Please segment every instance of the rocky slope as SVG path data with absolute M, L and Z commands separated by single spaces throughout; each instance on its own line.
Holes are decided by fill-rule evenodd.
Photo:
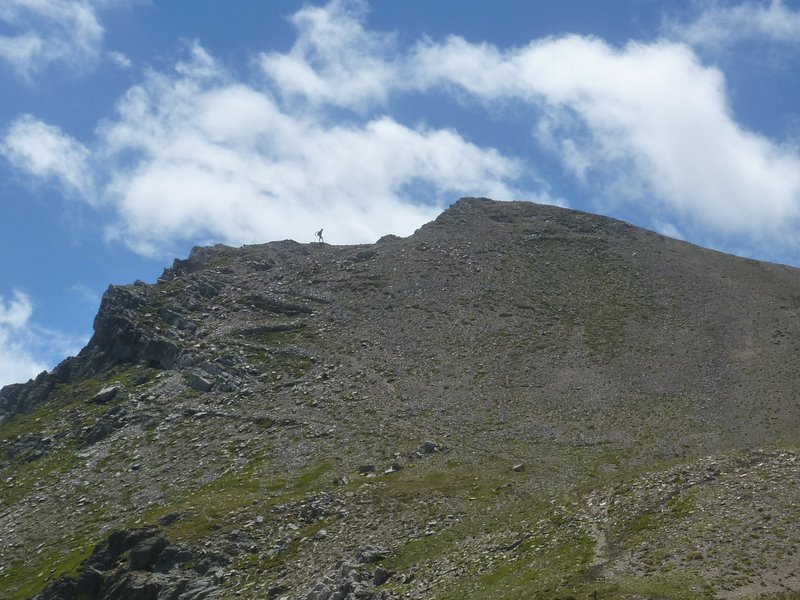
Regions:
M 338 246 L 276 242 L 259 246 L 196 248 L 187 260 L 176 260 L 155 285 L 112 286 L 104 296 L 91 342 L 79 355 L 31 382 L 0 390 L 0 597 L 14 599 L 399 598 L 800 598 L 800 462 L 797 451 L 800 434 L 800 271 L 705 250 L 610 219 L 536 204 L 463 199 L 407 239 L 388 236 L 369 246 Z

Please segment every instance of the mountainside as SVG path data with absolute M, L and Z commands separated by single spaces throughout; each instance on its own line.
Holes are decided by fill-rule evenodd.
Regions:
M 407 239 L 388 235 L 372 245 L 336 246 L 285 241 L 253 246 L 200 248 L 165 271 L 157 283 L 108 288 L 96 319 L 94 336 L 81 354 L 29 383 L 0 390 L 0 597 L 14 599 L 377 598 L 800 598 L 800 317 L 800 271 L 698 248 L 612 219 L 533 203 L 462 199 Z

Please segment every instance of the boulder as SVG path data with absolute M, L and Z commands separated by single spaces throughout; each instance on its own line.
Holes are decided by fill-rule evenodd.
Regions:
M 203 392 L 207 392 L 211 390 L 213 386 L 213 381 L 195 373 L 192 373 L 188 376 L 187 383 L 191 388 Z
M 157 536 L 143 540 L 130 550 L 129 565 L 132 570 L 151 570 L 156 563 L 160 553 L 168 544 L 167 540 L 162 536 Z
M 153 568 L 154 571 L 164 573 L 168 572 L 183 565 L 190 563 L 194 560 L 194 555 L 192 551 L 181 546 L 175 545 L 166 545 L 159 554 Z
M 441 450 L 439 445 L 432 441 L 426 441 L 410 455 L 413 457 L 420 458 L 432 454 Z
M 116 385 L 105 387 L 92 397 L 90 401 L 95 404 L 105 404 L 109 402 L 116 397 L 120 390 L 121 390 L 121 386 Z
M 358 548 L 356 556 L 359 563 L 366 564 L 379 562 L 389 556 L 389 551 L 385 548 L 372 545 L 366 545 Z

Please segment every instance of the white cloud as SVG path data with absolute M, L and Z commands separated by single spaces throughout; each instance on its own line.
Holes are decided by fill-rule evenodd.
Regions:
M 538 108 L 541 112 L 536 139 L 555 152 L 576 175 L 621 195 L 624 202 L 646 203 L 652 219 L 679 221 L 681 227 L 709 228 L 722 236 L 747 236 L 756 242 L 771 241 L 794 245 L 800 210 L 800 158 L 796 152 L 737 125 L 730 113 L 725 93 L 725 79 L 719 70 L 702 65 L 687 46 L 667 43 L 630 44 L 618 50 L 595 38 L 568 36 L 537 41 L 523 48 L 503 51 L 489 45 L 475 45 L 455 36 L 440 44 L 427 42 L 417 48 L 414 72 L 421 87 L 444 86 L 464 90 L 488 105 L 499 102 L 516 101 Z
M 107 122 L 100 131 L 102 152 L 111 160 L 126 157 L 112 174 L 107 195 L 117 203 L 120 221 L 110 234 L 126 241 L 140 253 L 155 254 L 175 240 L 217 239 L 235 244 L 293 237 L 300 240 L 312 239 L 314 231 L 323 225 L 332 242 L 372 241 L 386 232 L 407 234 L 433 216 L 458 193 L 488 193 L 507 198 L 518 195 L 513 183 L 522 173 L 521 165 L 491 149 L 480 149 L 451 130 L 411 129 L 385 116 L 344 124 L 331 124 L 317 115 L 286 110 L 277 104 L 269 92 L 231 81 L 206 52 L 195 46 L 192 59 L 179 65 L 178 76 L 152 73 L 142 85 L 131 88 L 119 106 L 117 119 Z M 412 191 L 422 186 L 431 196 L 419 198 Z
M 29 296 L 18 290 L 13 290 L 11 300 L 0 296 L 0 387 L 13 383 L 24 382 L 45 370 L 52 368 L 66 356 L 75 355 L 88 340 L 88 336 L 75 337 L 39 326 L 33 320 L 34 306 Z
M 13 36 L 0 36 L 0 58 L 16 66 L 17 70 L 24 75 L 28 75 L 32 65 L 43 52 L 44 42 L 40 36 L 30 33 Z
M 710 229 L 718 239 L 744 237 L 757 244 L 768 240 L 794 246 L 794 232 L 800 218 L 800 157 L 796 151 L 740 126 L 730 114 L 723 73 L 703 64 L 687 45 L 662 42 L 634 43 L 615 49 L 599 39 L 571 36 L 538 40 L 522 48 L 504 49 L 451 37 L 440 44 L 424 39 L 409 53 L 399 54 L 394 36 L 363 29 L 363 6 L 334 1 L 327 6 L 303 9 L 292 18 L 300 34 L 290 53 L 263 55 L 261 64 L 283 96 L 302 97 L 315 106 L 330 104 L 358 110 L 383 105 L 392 94 L 439 89 L 461 98 L 466 91 L 497 116 L 513 101 L 532 107 L 539 116 L 532 126 L 536 143 L 556 154 L 569 172 L 613 203 L 644 203 L 652 224 L 676 221 L 682 230 Z M 755 33 L 788 42 L 799 40 L 800 17 L 777 0 L 769 4 L 749 2 L 736 7 L 709 4 L 698 23 L 718 36 Z
M 189 46 L 188 57 L 177 64 L 173 73 L 150 72 L 141 84 L 130 89 L 119 103 L 116 117 L 101 124 L 95 149 L 99 163 L 113 166 L 103 177 L 108 183 L 103 195 L 116 205 L 119 219 L 107 232 L 143 254 L 164 254 L 176 241 L 223 241 L 236 244 L 291 237 L 301 240 L 313 239 L 313 232 L 323 225 L 332 243 L 369 242 L 388 232 L 408 234 L 460 195 L 481 194 L 505 199 L 526 197 L 549 201 L 546 192 L 525 190 L 519 181 L 532 178 L 519 161 L 470 143 L 454 130 L 406 126 L 385 115 L 367 114 L 369 106 L 380 106 L 392 89 L 398 67 L 389 56 L 396 52 L 392 35 L 365 31 L 361 23 L 363 3 L 334 1 L 324 7 L 306 7 L 292 17 L 299 31 L 297 42 L 287 54 L 262 54 L 258 60 L 269 80 L 258 84 L 238 82 L 198 42 Z M 319 109 L 327 104 L 356 110 L 352 119 L 332 121 Z
M 114 64 L 123 69 L 129 69 L 132 65 L 132 61 L 123 53 L 116 51 L 108 51 L 108 56 Z
M 14 299 L 6 303 L 0 295 L 0 327 L 5 327 L 13 329 L 18 329 L 26 325 L 33 312 L 33 308 L 31 303 L 27 296 L 21 292 L 15 290 L 13 293 Z
M 14 34 L 0 36 L 0 60 L 4 60 L 23 78 L 29 79 L 50 64 L 58 63 L 80 71 L 94 63 L 98 56 L 102 43 L 104 32 L 93 5 L 87 0 L 4 0 L 0 9 L 0 23 L 4 23 Z
M 309 6 L 297 12 L 291 19 L 298 31 L 298 38 L 288 54 L 274 52 L 261 54 L 260 63 L 264 73 L 272 79 L 280 94 L 291 99 L 301 97 L 313 104 L 324 103 L 360 109 L 373 104 L 385 102 L 389 91 L 398 85 L 397 66 L 393 61 L 397 51 L 394 35 L 367 31 L 363 27 L 361 22 L 367 6 L 361 1 L 334 0 L 325 6 Z
M 749 1 L 734 5 L 715 2 L 706 2 L 699 15 L 692 22 L 668 22 L 665 26 L 665 31 L 671 38 L 683 40 L 696 47 L 714 50 L 720 50 L 749 39 L 761 40 L 794 46 L 800 44 L 800 10 L 793 10 L 785 5 L 782 0 Z
M 45 369 L 45 365 L 34 357 L 29 347 L 30 334 L 29 321 L 33 311 L 32 305 L 28 297 L 20 291 L 13 291 L 13 299 L 6 301 L 0 295 L 0 387 L 12 383 L 24 381 L 34 376 Z
M 42 122 L 29 115 L 23 115 L 15 120 L 0 140 L 0 153 L 17 168 L 37 177 L 56 181 L 70 192 L 78 195 L 91 202 L 95 199 L 94 186 L 88 162 L 90 154 L 88 149 L 75 139 L 62 132 L 60 128 Z
M 95 188 L 119 216 L 107 233 L 145 254 L 164 254 L 178 241 L 243 243 L 290 237 L 307 241 L 323 225 L 331 242 L 369 241 L 387 232 L 409 233 L 460 194 L 548 200 L 547 192 L 530 190 L 533 167 L 491 148 L 478 147 L 454 129 L 409 126 L 381 113 L 399 93 L 473 99 L 496 119 L 529 117 L 522 125 L 532 131 L 530 156 L 548 150 L 595 196 L 607 201 L 640 205 L 654 227 L 667 222 L 677 232 L 725 244 L 770 243 L 796 248 L 796 232 L 800 219 L 800 157 L 796 151 L 740 126 L 729 109 L 723 72 L 703 64 L 688 45 L 668 42 L 633 43 L 617 48 L 593 37 L 569 36 L 540 39 L 520 48 L 505 49 L 452 37 L 440 42 L 423 40 L 409 51 L 401 51 L 394 35 L 367 30 L 363 24 L 364 3 L 335 0 L 323 7 L 305 7 L 292 17 L 299 36 L 289 52 L 262 54 L 257 61 L 267 79 L 255 83 L 238 81 L 197 42 L 172 72 L 150 72 L 120 100 L 115 117 L 101 124 L 91 151 L 59 130 L 28 117 L 21 118 L 8 133 L 1 151 L 16 165 L 36 175 L 53 178 L 88 197 Z M 785 10 L 781 3 L 773 3 L 768 10 Z

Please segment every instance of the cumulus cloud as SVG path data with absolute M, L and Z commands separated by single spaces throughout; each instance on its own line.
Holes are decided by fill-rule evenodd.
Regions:
M 12 34 L 0 36 L 0 60 L 4 60 L 21 76 L 28 79 L 50 64 L 58 63 L 80 70 L 93 63 L 97 58 L 102 42 L 104 31 L 92 3 L 87 0 L 5 0 L 0 6 L 0 22 L 5 24 Z
M 33 174 L 61 181 L 65 187 L 90 197 L 92 189 L 115 209 L 117 218 L 107 233 L 143 254 L 164 255 L 179 242 L 223 241 L 236 244 L 290 237 L 307 241 L 323 225 L 333 242 L 369 241 L 387 232 L 407 234 L 461 194 L 551 201 L 546 185 L 538 182 L 533 165 L 541 152 L 549 152 L 608 209 L 612 202 L 639 205 L 653 228 L 668 223 L 674 231 L 724 245 L 726 240 L 738 245 L 768 241 L 796 248 L 795 230 L 800 222 L 800 157 L 796 151 L 739 125 L 728 106 L 725 77 L 719 69 L 704 64 L 688 44 L 663 41 L 612 46 L 597 38 L 572 35 L 535 40 L 523 47 L 503 48 L 453 37 L 439 41 L 423 39 L 411 48 L 400 48 L 396 36 L 364 28 L 365 3 L 335 0 L 326 5 L 303 8 L 292 17 L 298 39 L 287 53 L 263 53 L 256 58 L 261 77 L 253 81 L 237 79 L 198 42 L 189 46 L 187 56 L 170 71 L 151 71 L 119 101 L 116 114 L 99 126 L 91 151 L 58 129 L 25 116 L 7 132 L 1 151 L 11 162 Z M 399 95 L 473 100 L 470 109 L 492 111 L 492 119 L 528 119 L 520 124 L 532 132 L 528 156 L 509 156 L 496 149 L 476 145 L 453 128 L 403 124 L 384 112 Z M 779 1 L 768 5 L 745 4 L 773 12 L 787 10 Z
M 279 79 L 271 85 L 236 81 L 200 43 L 192 43 L 171 72 L 151 71 L 118 102 L 116 115 L 100 124 L 90 150 L 58 128 L 27 115 L 15 120 L 0 143 L 0 152 L 14 165 L 32 175 L 60 182 L 64 188 L 88 199 L 101 196 L 119 216 L 106 233 L 144 255 L 165 255 L 179 243 L 217 241 L 237 244 L 292 237 L 303 241 L 324 225 L 332 242 L 369 242 L 386 233 L 407 234 L 434 216 L 458 195 L 483 194 L 507 199 L 534 195 L 517 185 L 525 173 L 520 162 L 471 143 L 454 130 L 404 125 L 383 114 L 359 114 L 348 120 L 331 121 L 307 104 L 285 101 L 297 92 L 290 82 Z M 313 102 L 332 103 L 336 86 L 360 71 L 363 57 L 351 57 L 369 46 L 359 35 L 356 47 L 344 39 L 359 26 L 337 1 L 323 9 L 303 9 L 294 17 L 299 26 L 321 34 L 313 51 L 326 56 L 320 78 L 326 91 Z M 356 104 L 383 92 L 380 87 L 354 83 L 341 98 Z M 299 46 L 311 44 L 301 32 Z
M 12 383 L 24 381 L 34 376 L 46 368 L 44 364 L 35 358 L 29 347 L 30 334 L 29 327 L 29 320 L 33 312 L 33 307 L 28 297 L 20 291 L 14 291 L 12 299 L 7 301 L 0 295 L 0 387 Z
M 15 290 L 13 293 L 14 299 L 6 303 L 0 295 L 0 327 L 6 327 L 12 329 L 18 329 L 26 325 L 33 312 L 33 307 L 28 297 L 20 291 Z
M 248 181 L 246 207 L 232 208 L 245 219 L 226 233 L 227 239 L 255 239 L 264 229 L 253 225 L 276 217 L 262 208 L 280 198 L 292 198 L 283 213 L 295 231 L 318 210 L 315 198 L 338 198 L 335 207 L 360 206 L 361 215 L 379 230 L 387 224 L 379 216 L 412 208 L 408 224 L 437 210 L 435 204 L 423 215 L 404 191 L 415 170 L 425 175 L 440 193 L 460 191 L 505 197 L 537 197 L 521 190 L 522 160 L 473 146 L 456 131 L 413 130 L 383 115 L 332 127 L 302 105 L 353 109 L 356 115 L 384 106 L 392 95 L 442 91 L 462 99 L 465 92 L 491 112 L 514 101 L 530 108 L 533 152 L 549 150 L 604 203 L 639 203 L 653 226 L 668 221 L 682 232 L 702 231 L 710 239 L 742 238 L 758 245 L 766 240 L 793 246 L 800 213 L 800 159 L 796 151 L 740 126 L 729 111 L 723 72 L 703 64 L 687 45 L 667 42 L 632 43 L 618 49 L 591 37 L 567 36 L 537 40 L 524 47 L 505 49 L 452 37 L 440 42 L 425 40 L 403 53 L 392 35 L 363 28 L 364 5 L 337 0 L 321 7 L 305 7 L 291 18 L 299 33 L 296 42 L 286 54 L 261 54 L 260 65 L 272 84 L 265 90 L 212 84 L 193 104 L 167 93 L 161 105 L 187 108 L 200 139 L 213 142 L 185 174 L 210 196 L 222 197 L 234 182 Z M 199 184 L 222 162 L 221 149 L 229 162 L 231 148 L 257 136 L 261 148 L 270 148 L 266 161 L 248 151 L 233 154 L 249 158 L 235 166 L 227 162 L 227 178 Z M 132 194 L 124 197 L 125 221 L 137 231 L 158 231 L 136 207 L 148 205 Z M 767 6 L 749 2 L 744 8 L 769 13 L 760 26 L 764 30 L 787 10 L 779 1 Z M 218 214 L 220 207 L 208 199 L 198 205 L 217 209 L 182 213 L 195 227 Z M 233 113 L 241 116 L 234 134 L 213 130 L 212 121 Z M 298 186 L 297 173 L 314 173 L 314 181 Z M 130 179 L 129 191 L 137 188 L 155 178 Z M 359 189 L 366 198 L 383 199 L 371 213 L 369 201 L 360 201 Z M 304 207 L 299 218 L 292 217 L 295 205 Z M 132 115 L 119 124 L 138 122 Z M 434 147 L 449 151 L 449 159 Z M 149 187 L 146 194 L 162 194 Z
M 679 221 L 681 225 L 706 228 L 724 236 L 742 236 L 793 244 L 800 211 L 800 157 L 794 149 L 784 147 L 737 124 L 727 104 L 724 76 L 719 70 L 702 65 L 696 55 L 685 45 L 670 43 L 632 43 L 617 49 L 598 39 L 576 36 L 542 39 L 522 48 L 506 50 L 453 37 L 441 43 L 424 43 L 417 48 L 414 71 L 421 87 L 450 86 L 467 92 L 488 105 L 500 101 L 518 101 L 541 110 L 535 139 L 553 152 L 579 177 L 613 191 L 623 201 L 647 204 L 653 219 Z
M 93 203 L 95 197 L 93 180 L 88 162 L 90 153 L 84 145 L 63 132 L 60 128 L 45 123 L 29 115 L 23 115 L 14 121 L 0 140 L 0 153 L 17 168 L 37 177 L 54 181 L 70 192 Z
M 14 290 L 9 300 L 0 295 L 0 387 L 13 383 L 23 382 L 52 367 L 67 355 L 75 355 L 88 340 L 88 336 L 74 337 L 39 326 L 33 321 L 34 305 L 29 296 L 18 290 Z
M 720 50 L 742 41 L 753 39 L 794 46 L 800 44 L 800 10 L 793 10 L 785 5 L 782 0 L 749 1 L 734 5 L 717 2 L 706 3 L 698 16 L 690 22 L 669 21 L 665 26 L 666 33 L 672 38 L 682 40 L 696 47 L 713 50 Z
M 106 123 L 101 131 L 103 153 L 112 161 L 120 156 L 120 164 L 112 173 L 107 195 L 115 199 L 121 219 L 110 235 L 123 239 L 142 254 L 155 254 L 168 242 L 178 239 L 219 239 L 233 244 L 287 237 L 307 239 L 323 224 L 332 241 L 372 241 L 385 232 L 407 234 L 437 213 L 455 194 L 483 192 L 507 198 L 517 195 L 513 183 L 522 171 L 521 164 L 491 149 L 478 148 L 452 130 L 409 128 L 384 115 L 335 125 L 311 113 L 287 110 L 278 104 L 269 91 L 230 81 L 208 52 L 195 45 L 190 59 L 180 63 L 175 74 L 151 73 L 147 80 L 129 91 L 118 107 L 118 118 Z M 422 187 L 429 194 L 421 198 L 414 193 Z
M 297 12 L 291 19 L 298 31 L 298 37 L 290 52 L 285 54 L 274 52 L 260 54 L 260 64 L 265 74 L 273 80 L 276 88 L 285 97 L 306 99 L 311 105 L 324 103 L 353 108 L 361 108 L 386 101 L 388 92 L 401 82 L 397 79 L 399 63 L 395 39 L 392 34 L 373 32 L 363 29 L 362 18 L 367 9 L 364 2 L 352 0 L 335 0 L 324 6 L 309 6 Z

